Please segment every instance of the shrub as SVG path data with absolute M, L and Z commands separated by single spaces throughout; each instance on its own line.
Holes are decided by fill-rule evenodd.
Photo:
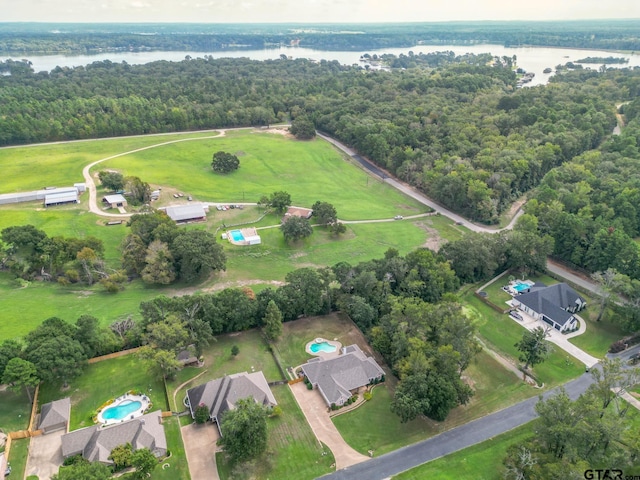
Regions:
M 83 458 L 82 455 L 78 454 L 67 458 L 63 460 L 63 466 L 69 466 L 84 463 L 88 463 L 88 461 Z
M 305 384 L 307 385 L 307 389 L 310 390 L 314 389 L 313 388 L 312 384 L 310 383 Z
M 201 403 L 196 409 L 195 414 L 195 422 L 198 424 L 203 424 L 207 422 L 209 418 L 209 410 L 207 406 Z
M 625 343 L 620 340 L 615 342 L 609 347 L 609 353 L 618 353 L 624 350 L 625 350 Z
M 363 395 L 364 400 L 367 401 L 371 400 L 372 398 L 372 393 L 367 391 Z
M 283 412 L 282 413 L 282 409 L 278 404 L 271 409 L 270 414 L 271 417 L 277 418 L 281 416 Z
M 331 408 L 332 411 L 338 410 L 340 408 L 334 403 L 332 403 L 330 408 Z

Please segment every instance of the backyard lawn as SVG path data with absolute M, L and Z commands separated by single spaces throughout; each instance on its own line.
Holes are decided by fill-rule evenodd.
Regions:
M 39 402 L 40 406 L 51 401 L 71 396 L 71 409 L 70 430 L 94 425 L 92 418 L 95 414 L 97 409 L 110 399 L 117 397 L 132 389 L 147 394 L 151 399 L 153 405 L 151 411 L 161 410 L 168 411 L 163 382 L 152 378 L 148 373 L 143 363 L 135 353 L 89 365 L 80 377 L 70 382 L 70 389 L 62 390 L 60 384 L 55 385 L 45 384 L 40 391 Z
M 313 479 L 334 471 L 334 457 L 330 450 L 319 443 L 313 433 L 290 390 L 288 385 L 279 385 L 271 389 L 283 413 L 279 418 L 271 418 L 267 419 L 268 431 L 268 441 L 267 452 L 255 461 L 242 467 L 242 478 L 260 478 L 272 480 L 288 480 L 292 478 L 298 480 Z M 234 473 L 232 467 L 226 462 L 223 454 L 217 453 L 216 458 L 220 480 L 238 478 Z
M 24 430 L 28 428 L 31 411 L 31 405 L 26 393 L 22 390 L 16 393 L 8 389 L 0 392 L 0 431 L 6 433 L 14 431 Z
M 371 355 L 372 351 L 361 332 L 346 315 L 339 313 L 333 313 L 329 315 L 305 318 L 283 324 L 283 333 L 274 347 L 285 368 L 290 367 L 297 367 L 313 357 L 304 351 L 306 344 L 318 337 L 341 342 L 343 346 L 356 344 L 365 352 Z
M 186 367 L 177 374 L 176 379 L 167 382 L 167 390 L 171 403 L 178 386 L 200 374 L 197 379 L 182 388 L 175 394 L 176 405 L 171 407 L 176 411 L 182 411 L 186 408 L 182 402 L 188 389 L 226 375 L 242 372 L 262 371 L 268 382 L 283 380 L 272 355 L 259 330 L 255 329 L 216 337 L 217 341 L 213 342 L 204 352 L 204 367 L 200 368 L 192 367 Z M 235 357 L 231 354 L 231 350 L 234 345 L 238 345 L 239 353 Z M 190 417 L 186 417 L 186 422 L 191 423 Z

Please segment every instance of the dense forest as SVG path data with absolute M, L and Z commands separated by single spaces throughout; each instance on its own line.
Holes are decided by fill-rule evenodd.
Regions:
M 537 185 L 549 170 L 599 145 L 616 124 L 614 102 L 634 99 L 640 91 L 640 75 L 635 70 L 566 72 L 547 87 L 515 89 L 516 76 L 507 62 L 484 55 L 453 56 L 448 51 L 438 55 L 398 56 L 409 68 L 368 72 L 336 62 L 279 59 L 261 62 L 244 59 L 218 59 L 209 57 L 173 62 L 161 61 L 139 66 L 104 61 L 81 67 L 34 73 L 25 62 L 7 61 L 1 65 L 11 73 L 0 78 L 4 101 L 0 105 L 0 145 L 237 126 L 264 125 L 305 115 L 313 121 L 316 127 L 339 139 L 450 208 L 484 223 L 495 223 L 500 213 L 515 199 Z
M 422 44 L 437 45 L 466 44 L 498 44 L 508 46 L 532 45 L 596 49 L 639 50 L 640 44 L 637 34 L 640 24 L 637 20 L 610 20 L 606 21 L 538 22 L 455 22 L 384 24 L 321 24 L 317 25 L 269 24 L 248 25 L 204 24 L 16 24 L 7 23 L 0 24 L 0 52 L 33 53 L 94 53 L 102 51 L 130 50 L 135 51 L 153 50 L 194 51 L 208 52 L 229 49 L 257 49 L 289 45 L 328 50 L 368 50 L 392 47 L 409 47 Z

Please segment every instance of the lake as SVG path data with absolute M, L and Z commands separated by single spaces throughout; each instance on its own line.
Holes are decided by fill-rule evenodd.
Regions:
M 606 51 L 541 47 L 507 47 L 491 44 L 479 44 L 470 46 L 448 45 L 417 45 L 412 47 L 392 48 L 364 51 L 329 51 L 295 47 L 285 47 L 255 50 L 232 50 L 205 52 L 175 51 L 131 52 L 110 52 L 91 55 L 45 55 L 20 57 L 16 56 L 8 57 L 17 60 L 27 57 L 32 63 L 35 71 L 50 71 L 57 66 L 70 67 L 86 65 L 96 61 L 108 60 L 119 63 L 124 61 L 130 64 L 143 64 L 160 60 L 179 61 L 188 56 L 195 58 L 210 55 L 215 58 L 236 58 L 245 57 L 256 60 L 278 59 L 282 54 L 295 58 L 307 58 L 317 60 L 335 60 L 348 65 L 357 64 L 362 54 L 407 54 L 410 50 L 417 54 L 451 50 L 457 55 L 468 53 L 490 53 L 495 56 L 517 56 L 517 65 L 527 71 L 535 73 L 534 79 L 528 86 L 546 84 L 553 73 L 544 74 L 543 70 L 548 67 L 554 69 L 556 65 L 588 57 L 624 57 L 629 59 L 629 63 L 610 65 L 614 67 L 629 67 L 640 66 L 640 54 L 618 53 Z M 584 66 L 596 69 L 600 67 L 597 63 Z

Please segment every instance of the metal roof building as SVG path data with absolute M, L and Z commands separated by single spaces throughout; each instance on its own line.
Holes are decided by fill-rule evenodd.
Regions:
M 166 212 L 169 217 L 176 222 L 184 222 L 202 220 L 206 220 L 206 211 L 208 210 L 208 206 L 201 204 L 190 204 L 188 205 L 174 206 L 166 208 Z
M 120 194 L 114 194 L 112 195 L 107 195 L 103 197 L 102 202 L 109 204 L 113 208 L 115 208 L 127 206 L 127 202 L 124 196 Z
M 70 203 L 79 203 L 78 190 L 74 187 L 67 189 L 59 189 L 47 191 L 44 197 L 44 206 L 46 207 Z

